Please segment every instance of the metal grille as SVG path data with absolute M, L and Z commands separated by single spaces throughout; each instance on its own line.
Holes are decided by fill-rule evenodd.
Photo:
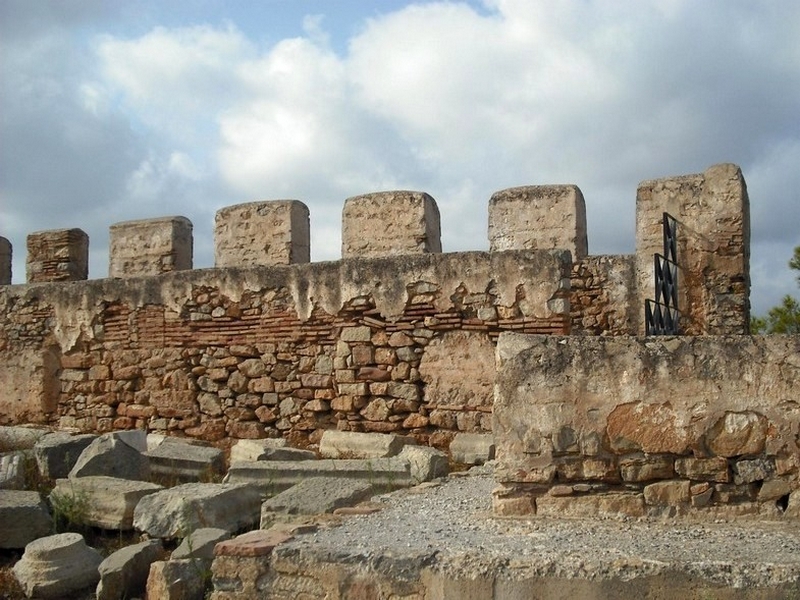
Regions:
M 678 308 L 678 274 L 677 251 L 677 221 L 666 212 L 663 215 L 663 254 L 654 254 L 655 288 L 655 301 L 645 300 L 645 323 L 646 335 L 680 335 L 679 319 L 681 314 Z

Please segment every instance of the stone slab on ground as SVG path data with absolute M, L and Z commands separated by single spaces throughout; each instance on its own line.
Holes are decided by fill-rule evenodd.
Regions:
M 223 451 L 217 448 L 187 443 L 169 438 L 165 438 L 161 443 L 150 449 L 144 454 L 150 461 L 151 475 L 158 475 L 184 482 L 192 481 L 211 480 L 224 474 L 225 463 Z
M 39 439 L 34 446 L 33 451 L 40 474 L 44 477 L 53 480 L 67 477 L 82 453 L 97 436 L 93 434 L 72 435 L 66 432 L 52 432 Z
M 285 438 L 267 438 L 265 439 L 243 439 L 237 440 L 231 448 L 230 455 L 230 462 L 255 461 L 260 460 L 265 450 L 269 450 L 288 447 Z
M 299 535 L 273 549 L 269 566 L 271 576 L 260 593 L 276 600 L 290 600 L 301 591 L 309 597 L 401 597 L 412 600 L 462 600 L 472 598 L 521 599 L 538 598 L 553 600 L 557 598 L 639 600 L 646 597 L 667 600 L 722 598 L 729 600 L 776 600 L 800 596 L 800 528 L 790 522 L 678 522 L 674 520 L 619 520 L 540 518 L 511 519 L 492 517 L 491 493 L 497 482 L 488 474 L 471 475 L 472 471 L 424 489 L 399 490 L 373 499 L 383 505 L 381 512 L 345 519 L 339 527 L 320 529 L 313 535 Z M 235 600 L 236 594 L 214 596 L 220 600 Z M 233 571 L 232 565 L 219 565 L 226 571 Z
M 87 546 L 82 535 L 75 533 L 63 533 L 40 538 L 28 544 L 22 557 L 13 568 L 14 574 L 28 597 L 61 599 L 73 593 L 97 584 L 100 578 L 98 568 L 102 561 L 102 556 L 93 548 Z
M 159 558 L 163 551 L 160 540 L 148 540 L 139 543 L 124 547 L 114 552 L 102 561 L 98 568 L 100 579 L 96 591 L 96 600 L 123 600 L 144 595 L 151 564 Z
M 202 527 L 213 527 L 235 532 L 255 525 L 259 522 L 261 500 L 259 491 L 255 486 L 244 483 L 212 484 L 207 483 L 188 483 L 154 493 L 141 499 L 135 509 L 133 523 L 135 528 L 153 537 L 172 539 L 184 537 L 187 533 Z
M 465 433 L 461 432 L 456 434 L 449 447 L 450 454 L 454 462 L 463 464 L 474 465 L 483 464 L 488 461 L 494 459 L 495 449 L 494 439 L 492 434 Z
M 216 544 L 231 537 L 231 533 L 226 530 L 218 528 L 201 528 L 193 531 L 183 539 L 181 543 L 172 553 L 170 557 L 171 560 L 187 559 L 191 558 L 209 560 L 213 559 Z
M 51 500 L 54 495 L 74 499 L 85 503 L 85 524 L 105 529 L 126 531 L 133 528 L 133 516 L 135 507 L 143 497 L 160 491 L 164 488 L 156 483 L 99 476 L 57 480 L 56 485 L 51 493 Z
M 40 537 L 45 536 L 51 531 L 52 521 L 49 511 L 38 493 L 34 491 L 6 490 L 0 490 L 0 548 L 14 549 L 21 548 Z
M 364 480 L 382 489 L 394 489 L 413 485 L 409 461 L 398 457 L 369 459 L 324 459 L 309 461 L 262 461 L 235 463 L 231 465 L 225 480 L 232 483 L 252 483 L 269 496 L 273 496 L 311 477 L 330 476 Z
M 372 495 L 375 486 L 363 480 L 334 477 L 312 477 L 286 490 L 264 502 L 261 508 L 261 528 L 265 529 L 271 526 L 276 520 L 276 513 L 288 515 L 314 515 L 334 512 L 335 509 L 356 504 Z
M 391 457 L 399 453 L 405 445 L 415 443 L 412 438 L 388 434 L 352 432 L 333 430 L 328 429 L 323 433 L 319 446 L 319 454 L 324 458 L 342 459 L 347 458 L 359 458 L 363 459 Z
M 143 454 L 146 450 L 146 436 L 144 432 L 125 431 L 104 434 L 95 439 L 83 450 L 74 466 L 69 473 L 69 477 L 104 476 L 115 477 L 125 479 L 148 480 L 150 476 L 149 459 Z

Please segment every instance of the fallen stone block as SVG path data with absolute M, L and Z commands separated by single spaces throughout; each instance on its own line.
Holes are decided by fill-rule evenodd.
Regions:
M 267 529 L 275 523 L 279 515 L 314 515 L 334 512 L 337 508 L 353 505 L 373 495 L 374 486 L 366 481 L 357 479 L 345 479 L 337 477 L 313 477 L 303 481 L 262 503 L 260 529 Z
M 196 561 L 192 559 L 185 559 L 181 560 L 157 561 L 151 564 L 147 580 L 147 600 L 202 600 L 205 595 L 206 587 L 210 582 L 210 573 L 204 572 L 202 566 Z
M 332 430 L 326 430 L 322 436 L 319 447 L 319 452 L 321 457 L 338 459 L 347 458 L 382 458 L 394 456 L 400 452 L 405 445 L 415 443 L 412 438 L 388 434 L 351 432 Z
M 308 461 L 261 461 L 237 463 L 232 464 L 225 479 L 228 483 L 251 483 L 268 496 L 273 496 L 311 477 L 330 476 L 362 480 L 372 484 L 382 490 L 397 489 L 413 485 L 409 461 L 398 457 L 368 459 L 341 459 L 337 460 L 327 459 Z
M 14 574 L 28 597 L 60 599 L 71 594 L 97 584 L 100 578 L 98 568 L 102 560 L 101 555 L 94 549 L 87 546 L 82 535 L 75 533 L 64 533 L 40 538 L 28 544 L 22 557 L 13 568 Z
M 122 548 L 113 553 L 101 562 L 98 568 L 100 579 L 96 591 L 96 600 L 123 600 L 144 595 L 151 564 L 159 559 L 163 551 L 162 545 L 159 540 L 148 540 L 143 542 Z
M 410 475 L 414 483 L 420 483 L 440 477 L 446 476 L 449 471 L 449 463 L 447 455 L 443 452 L 431 447 L 423 446 L 405 446 L 397 458 L 408 461 L 410 466 Z
M 137 530 L 145 532 L 153 537 L 172 539 L 184 537 L 191 531 L 204 527 L 213 527 L 235 532 L 258 523 L 261 503 L 260 494 L 256 487 L 245 483 L 213 484 L 199 483 L 188 483 L 148 495 L 140 500 L 134 511 L 133 525 Z
M 65 432 L 54 432 L 41 437 L 32 448 L 39 472 L 43 477 L 54 480 L 67 477 L 70 471 L 74 466 L 82 453 L 97 436 L 92 434 L 72 435 Z
M 493 434 L 457 433 L 450 444 L 449 449 L 453 462 L 458 463 L 472 465 L 478 465 L 494 459 L 495 449 Z
M 52 525 L 52 520 L 46 505 L 36 491 L 0 490 L 0 548 L 23 548 L 28 544 L 37 539 L 50 533 Z
M 161 443 L 148 450 L 144 455 L 149 459 L 151 475 L 156 475 L 182 482 L 197 481 L 203 480 L 208 481 L 219 478 L 224 474 L 225 464 L 222 450 L 212 447 L 191 444 L 169 438 L 165 438 Z
M 68 477 L 104 476 L 135 480 L 147 480 L 150 476 L 149 459 L 143 454 L 146 450 L 146 437 L 143 431 L 126 431 L 103 434 L 94 440 L 83 450 L 76 463 L 69 473 Z
M 220 542 L 231 538 L 231 532 L 218 528 L 201 528 L 193 531 L 183 539 L 181 543 L 172 553 L 170 557 L 171 560 L 187 559 L 191 558 L 212 561 L 214 554 L 214 547 Z
M 268 438 L 266 439 L 240 439 L 231 447 L 230 458 L 230 462 L 254 461 L 261 460 L 265 450 L 269 450 L 288 447 L 285 438 Z
M 99 476 L 57 480 L 56 485 L 50 495 L 51 505 L 57 506 L 59 501 L 63 499 L 74 505 L 83 502 L 84 524 L 106 529 L 126 531 L 133 528 L 133 517 L 135 507 L 143 497 L 160 491 L 164 488 L 156 483 Z
M 31 450 L 39 439 L 50 432 L 50 429 L 43 427 L 13 426 L 0 426 L 0 452 L 4 452 L 20 450 Z
M 11 452 L 0 455 L 0 490 L 24 490 L 26 482 L 25 473 L 25 455 L 21 452 Z

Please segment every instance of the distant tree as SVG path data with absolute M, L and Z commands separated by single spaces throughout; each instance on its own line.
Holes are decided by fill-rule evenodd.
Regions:
M 800 334 L 800 301 L 787 294 L 783 299 L 781 304 L 769 310 L 765 317 L 752 317 L 751 322 L 751 333 Z M 796 246 L 793 255 L 788 264 L 791 269 L 800 272 L 800 246 Z M 800 273 L 797 277 L 798 284 L 800 287 Z

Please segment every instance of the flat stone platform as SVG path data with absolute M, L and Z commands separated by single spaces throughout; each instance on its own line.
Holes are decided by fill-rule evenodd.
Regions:
M 636 520 L 497 518 L 491 514 L 491 493 L 496 484 L 486 468 L 478 468 L 466 475 L 451 476 L 439 485 L 429 483 L 374 498 L 372 503 L 384 507 L 376 513 L 345 517 L 339 526 L 301 535 L 275 548 L 270 559 L 269 576 L 260 583 L 271 598 L 402 598 L 406 600 L 456 600 L 489 599 L 507 600 L 594 599 L 769 599 L 800 598 L 800 526 L 795 522 L 736 522 L 698 523 Z

